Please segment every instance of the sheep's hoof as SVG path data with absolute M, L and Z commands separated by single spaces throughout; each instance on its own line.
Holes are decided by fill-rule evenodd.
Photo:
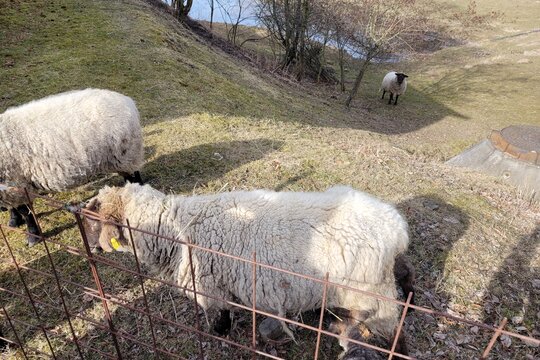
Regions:
M 221 311 L 220 312 L 220 316 L 218 320 L 214 324 L 213 328 L 215 332 L 222 336 L 226 335 L 230 332 L 232 325 L 232 323 L 229 310 L 223 310 Z

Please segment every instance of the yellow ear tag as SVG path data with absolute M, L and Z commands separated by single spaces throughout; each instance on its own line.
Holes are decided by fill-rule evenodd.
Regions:
M 110 241 L 112 246 L 115 251 L 117 251 L 121 246 L 120 242 L 115 238 L 113 236 Z

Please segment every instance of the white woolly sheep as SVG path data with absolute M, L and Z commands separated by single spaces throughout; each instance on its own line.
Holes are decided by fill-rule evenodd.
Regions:
M 25 192 L 16 190 L 26 188 L 30 191 L 58 192 L 84 184 L 97 174 L 120 173 L 126 180 L 141 182 L 139 171 L 144 161 L 143 143 L 138 111 L 135 104 L 131 98 L 109 90 L 86 89 L 57 94 L 16 107 L 10 108 L 0 115 L 0 182 L 11 186 L 15 190 L 0 191 L 0 206 L 10 209 L 11 215 L 9 226 L 20 226 L 26 222 L 30 233 L 39 234 L 34 216 L 30 212 Z M 37 242 L 31 235 L 28 239 L 29 246 Z
M 263 190 L 188 197 L 163 194 L 147 185 L 129 184 L 122 188 L 105 187 L 85 208 L 98 213 L 102 218 L 121 223 L 128 219 L 133 227 L 196 244 L 203 247 L 250 259 L 255 251 L 259 262 L 277 266 L 295 272 L 321 278 L 328 272 L 330 281 L 375 293 L 395 299 L 397 294 L 394 273 L 395 258 L 408 248 L 408 225 L 395 207 L 371 196 L 344 186 L 333 187 L 325 192 L 278 192 Z M 283 316 L 287 313 L 296 314 L 321 307 L 322 284 L 260 267 L 257 272 L 256 305 L 258 309 Z M 200 250 L 194 250 L 193 259 L 198 291 L 232 301 L 237 298 L 241 303 L 252 306 L 251 264 L 242 262 Z M 389 338 L 393 335 L 398 319 L 398 309 L 396 304 L 344 289 L 329 287 L 326 307 L 348 310 L 352 322 L 363 321 L 373 332 Z M 163 276 L 182 286 L 191 287 L 191 278 L 186 246 L 135 231 L 134 242 L 139 258 Z M 133 251 L 127 240 L 127 229 L 115 225 L 86 219 L 85 224 L 91 245 L 99 244 L 106 251 Z M 198 296 L 199 305 L 206 310 L 221 310 L 222 320 L 227 320 L 230 305 L 204 296 Z
M 381 99 L 384 99 L 384 96 L 387 91 L 390 92 L 390 96 L 388 104 L 392 104 L 391 103 L 395 94 L 395 100 L 394 105 L 397 105 L 398 96 L 404 94 L 406 90 L 407 86 L 407 81 L 406 79 L 408 76 L 402 73 L 398 73 L 394 71 L 387 73 L 383 79 L 382 83 L 381 88 L 383 92 Z

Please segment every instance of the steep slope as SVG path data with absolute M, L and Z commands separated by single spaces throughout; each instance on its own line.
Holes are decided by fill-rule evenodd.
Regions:
M 535 285 L 540 265 L 537 234 L 540 217 L 538 207 L 521 200 L 516 189 L 487 177 L 447 166 L 436 159 L 452 156 L 454 135 L 447 141 L 446 134 L 472 121 L 478 130 L 471 137 L 480 136 L 484 129 L 472 119 L 466 119 L 434 96 L 427 95 L 411 86 L 410 96 L 395 108 L 374 100 L 359 103 L 350 111 L 345 111 L 339 101 L 305 86 L 275 78 L 211 46 L 163 12 L 144 1 L 0 0 L 0 110 L 46 95 L 75 88 L 96 87 L 114 89 L 136 99 L 143 120 L 147 161 L 142 175 L 152 185 L 166 192 L 199 193 L 260 188 L 283 190 L 321 190 L 338 183 L 348 184 L 396 203 L 411 224 L 411 251 L 419 278 L 419 304 L 494 323 L 500 321 L 500 315 L 523 317 L 524 333 L 539 331 L 535 317 L 540 307 Z M 469 342 L 456 344 L 466 329 L 416 314 L 408 318 L 413 354 L 427 358 L 439 351 L 467 360 L 490 334 L 474 335 Z M 150 301 L 165 314 L 194 322 L 191 306 L 181 297 L 149 283 Z M 48 235 L 68 244 L 80 246 L 71 216 L 55 213 L 41 216 L 40 221 Z M 142 306 L 136 279 L 104 266 L 101 270 L 107 288 Z M 54 251 L 55 264 L 69 278 L 93 286 L 85 261 L 62 251 Z M 197 349 L 196 338 L 162 325 L 163 344 L 187 357 Z M 43 248 L 25 248 L 21 236 L 10 236 L 17 257 L 30 266 L 49 271 Z M 287 344 L 276 349 L 281 357 L 311 359 L 315 336 L 301 330 L 299 345 Z M 145 318 L 124 310 L 115 312 L 115 320 L 122 329 L 133 330 L 133 323 L 140 324 L 137 333 L 151 343 Z M 27 280 L 37 297 L 58 302 L 55 287 L 43 277 L 26 271 Z M 101 320 L 100 306 L 84 298 L 78 289 L 66 284 L 71 306 Z M 2 286 L 23 291 L 3 245 L 1 249 L 0 282 Z M 76 328 L 94 345 L 113 352 L 109 337 L 82 322 L 76 322 Z M 54 196 L 62 201 L 84 199 L 105 183 L 120 183 L 113 177 L 76 191 Z M 28 303 L 0 293 L 11 313 L 33 322 Z M 497 343 L 499 358 L 521 358 L 536 351 L 520 343 L 507 349 Z M 208 343 L 214 359 L 226 359 L 240 355 L 220 344 Z M 66 331 L 66 323 L 57 310 L 42 313 L 55 330 Z M 29 343 L 44 349 L 44 340 L 36 330 L 24 328 L 20 335 Z M 375 93 L 383 67 L 378 67 L 367 79 L 363 95 Z M 126 341 L 121 344 L 133 358 L 148 358 L 149 352 Z M 234 341 L 248 341 L 249 327 L 242 317 Z M 68 358 L 75 352 L 60 335 L 53 340 Z M 328 350 L 322 358 L 333 359 L 339 351 L 336 342 L 327 338 Z M 444 331 L 448 339 L 431 338 L 435 331 Z M 3 212 L 0 221 L 8 221 Z M 119 255 L 115 259 L 130 262 Z

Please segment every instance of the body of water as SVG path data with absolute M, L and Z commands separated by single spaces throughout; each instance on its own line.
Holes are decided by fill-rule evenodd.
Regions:
M 231 18 L 236 21 L 240 9 L 239 2 L 242 4 L 242 12 L 241 17 L 243 20 L 240 24 L 255 26 L 258 24 L 255 16 L 255 3 L 249 0 L 214 0 L 214 17 L 212 21 L 222 23 L 232 23 Z M 210 21 L 211 8 L 210 4 L 210 0 L 193 0 L 192 8 L 189 15 L 192 19 Z M 164 2 L 170 5 L 172 1 L 168 0 L 164 0 Z

